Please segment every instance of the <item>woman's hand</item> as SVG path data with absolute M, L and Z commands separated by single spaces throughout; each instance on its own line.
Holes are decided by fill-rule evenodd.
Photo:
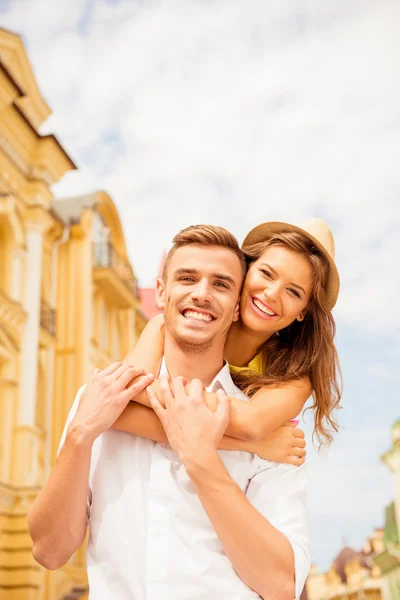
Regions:
M 250 442 L 252 452 L 262 458 L 273 462 L 289 464 L 299 466 L 305 462 L 306 450 L 305 451 L 306 443 L 304 437 L 304 432 L 300 429 L 292 422 L 288 423 L 280 427 L 270 434 L 267 439 L 254 442 Z

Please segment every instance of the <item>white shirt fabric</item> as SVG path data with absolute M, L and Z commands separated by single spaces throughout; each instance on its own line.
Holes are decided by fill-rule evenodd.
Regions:
M 87 568 L 91 600 L 248 600 L 261 597 L 242 582 L 232 566 L 210 522 L 184 466 L 168 444 L 161 444 L 123 432 L 108 430 L 95 440 L 92 451 L 87 510 L 90 533 L 87 554 Z M 245 494 L 252 505 L 289 539 L 294 551 L 296 580 L 296 597 L 300 596 L 309 570 L 309 542 L 306 521 L 306 465 L 296 467 L 269 462 L 247 452 L 222 450 L 218 452 L 231 477 Z M 229 396 L 247 399 L 233 383 L 227 363 L 207 389 L 214 392 L 221 386 Z M 84 385 L 78 392 L 66 424 L 60 446 L 64 443 L 66 429 L 75 414 Z

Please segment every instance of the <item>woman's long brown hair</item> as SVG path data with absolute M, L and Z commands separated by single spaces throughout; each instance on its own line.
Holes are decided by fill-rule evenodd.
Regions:
M 314 411 L 314 433 L 319 443 L 319 447 L 329 445 L 333 440 L 332 432 L 337 432 L 339 427 L 333 413 L 334 409 L 340 408 L 341 390 L 341 375 L 337 351 L 334 342 L 336 328 L 324 287 L 328 273 L 329 265 L 324 256 L 308 237 L 296 232 L 285 232 L 278 234 L 273 234 L 268 240 L 246 248 L 245 252 L 249 266 L 259 258 L 267 248 L 278 245 L 284 246 L 301 254 L 309 260 L 313 273 L 313 290 L 304 320 L 300 322 L 296 320 L 290 325 L 271 337 L 262 348 L 264 371 L 262 377 L 249 370 L 232 375 L 237 386 L 250 396 L 262 387 L 275 387 L 293 380 L 309 377 L 312 387 L 313 405 L 307 408 Z

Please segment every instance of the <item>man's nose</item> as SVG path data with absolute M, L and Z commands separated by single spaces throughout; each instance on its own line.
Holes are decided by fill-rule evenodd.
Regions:
M 210 287 L 208 282 L 204 280 L 200 280 L 192 291 L 192 297 L 197 300 L 201 302 L 211 301 L 210 300 Z

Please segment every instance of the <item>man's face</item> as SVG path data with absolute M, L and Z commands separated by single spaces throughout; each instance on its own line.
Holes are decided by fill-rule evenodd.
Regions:
M 181 348 L 186 351 L 201 352 L 207 351 L 217 339 L 224 345 L 228 331 L 233 321 L 239 318 L 239 295 L 243 277 L 242 269 L 239 259 L 231 249 L 215 246 L 206 246 L 195 244 L 190 244 L 177 249 L 171 258 L 167 270 L 165 281 L 158 279 L 157 284 L 157 304 L 164 312 L 166 328 Z

